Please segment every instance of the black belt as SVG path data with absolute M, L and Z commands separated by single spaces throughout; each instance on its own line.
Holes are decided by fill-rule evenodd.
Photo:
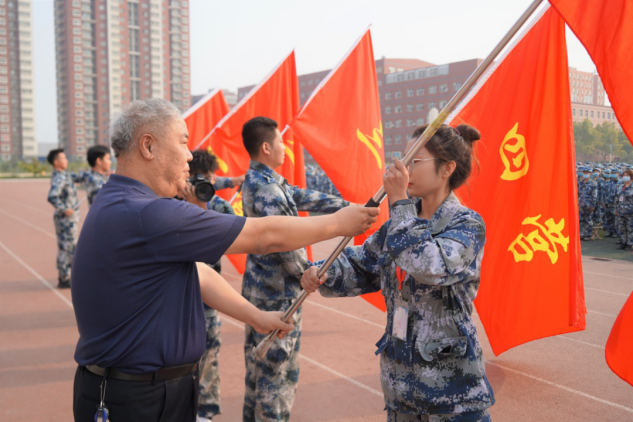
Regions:
M 194 373 L 198 368 L 198 362 L 159 369 L 155 372 L 143 374 L 132 374 L 124 372 L 111 368 L 108 369 L 107 377 L 114 379 L 128 381 L 147 381 L 168 380 L 182 377 Z M 106 368 L 103 368 L 96 365 L 85 365 L 85 368 L 92 373 L 101 376 L 105 375 Z

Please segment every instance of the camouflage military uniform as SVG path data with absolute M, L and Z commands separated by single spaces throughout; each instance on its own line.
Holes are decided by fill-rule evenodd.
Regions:
M 606 181 L 604 191 L 605 216 L 604 217 L 604 230 L 610 234 L 611 236 L 615 236 L 616 231 L 615 226 L 615 218 L 614 214 L 615 206 L 615 192 L 616 184 L 615 179 L 610 178 Z
M 77 175 L 64 171 L 53 170 L 51 181 L 51 186 L 48 196 L 48 201 L 55 207 L 54 220 L 58 244 L 57 267 L 60 282 L 70 281 L 71 266 L 77 238 L 78 226 L 80 215 L 75 184 L 84 181 L 84 173 Z M 74 209 L 74 213 L 68 218 L 63 212 L 70 208 Z
M 597 186 L 595 182 L 588 179 L 583 179 L 578 186 L 579 210 L 580 236 L 582 238 L 590 238 L 592 235 L 593 228 L 592 211 L 589 209 L 597 207 Z
M 94 200 L 101 189 L 103 185 L 106 181 L 105 176 L 93 170 L 87 172 L 84 180 L 84 184 L 86 188 L 87 198 L 90 205 L 94 202 Z
M 301 325 L 301 308 L 293 317 L 294 330 L 282 340 L 275 340 L 264 361 L 258 361 L 252 353 L 252 348 L 265 338 L 247 325 L 245 335 L 246 387 L 243 420 L 248 421 L 288 420 L 295 394 L 299 375 L 299 360 Z M 308 211 L 330 213 L 348 205 L 348 201 L 318 192 L 292 186 L 282 177 L 267 166 L 252 160 L 243 187 L 243 208 L 246 217 L 261 217 L 274 215 L 297 216 L 299 211 Z M 260 309 L 268 311 L 285 311 L 301 291 L 300 279 L 304 271 L 310 266 L 305 249 L 295 251 L 262 255 L 248 254 L 242 289 L 243 296 Z
M 221 414 L 220 399 L 220 384 L 218 356 L 221 344 L 221 321 L 217 310 L 209 307 L 205 304 L 205 312 L 207 336 L 206 348 L 200 362 L 200 371 L 198 405 L 198 416 L 210 419 L 216 415 Z M 215 195 L 208 204 L 206 208 L 220 213 L 229 214 L 234 214 L 234 211 L 227 201 Z M 211 267 L 219 273 L 221 272 L 221 264 L 218 262 Z
M 217 177 L 215 182 L 214 185 L 214 189 L 217 191 L 233 187 L 233 183 L 231 178 L 225 177 Z
M 620 183 L 617 187 L 615 201 L 615 210 L 618 214 L 619 218 L 619 224 L 618 233 L 622 242 L 624 245 L 633 246 L 633 183 L 629 187 L 625 187 L 624 183 Z
M 486 409 L 494 404 L 494 395 L 486 376 L 482 350 L 471 315 L 480 280 L 480 268 L 485 240 L 485 224 L 477 213 L 461 205 L 452 192 L 429 220 L 418 218 L 420 204 L 396 206 L 391 211 L 391 219 L 360 246 L 346 248 L 328 271 L 329 278 L 319 290 L 325 297 L 354 296 L 382 290 L 387 306 L 387 326 L 384 334 L 377 344 L 381 367 L 381 384 L 390 421 L 411 420 L 488 420 Z M 403 320 L 407 339 L 402 340 L 392 331 L 397 307 L 407 307 L 409 316 Z M 428 415 L 417 419 L 414 415 Z
M 604 211 L 603 207 L 604 207 L 605 190 L 604 179 L 600 177 L 593 180 L 596 184 L 597 190 L 597 199 L 596 206 L 592 215 L 592 220 L 595 226 L 603 225 Z

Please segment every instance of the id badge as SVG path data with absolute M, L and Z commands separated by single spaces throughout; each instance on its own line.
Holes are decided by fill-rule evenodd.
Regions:
M 396 303 L 394 315 L 393 320 L 392 331 L 392 335 L 401 340 L 406 342 L 407 337 L 408 317 L 409 309 L 401 304 Z
M 619 202 L 623 202 L 624 200 L 624 195 L 620 195 L 619 198 Z

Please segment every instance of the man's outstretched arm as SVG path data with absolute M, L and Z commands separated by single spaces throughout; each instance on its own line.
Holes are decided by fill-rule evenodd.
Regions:
M 367 208 L 359 206 L 351 206 L 342 209 L 331 215 L 312 217 L 300 217 L 272 216 L 260 218 L 247 218 L 244 227 L 234 242 L 225 253 L 230 254 L 248 253 L 257 254 L 266 254 L 299 249 L 309 245 L 340 236 L 351 237 L 364 233 L 377 219 L 379 208 Z

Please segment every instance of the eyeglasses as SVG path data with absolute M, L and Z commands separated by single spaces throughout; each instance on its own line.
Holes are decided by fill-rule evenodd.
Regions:
M 413 159 L 409 165 L 408 165 L 407 169 L 409 172 L 413 172 L 415 163 L 420 162 L 422 162 L 431 160 L 435 160 L 437 159 L 435 156 L 434 158 L 420 159 Z

